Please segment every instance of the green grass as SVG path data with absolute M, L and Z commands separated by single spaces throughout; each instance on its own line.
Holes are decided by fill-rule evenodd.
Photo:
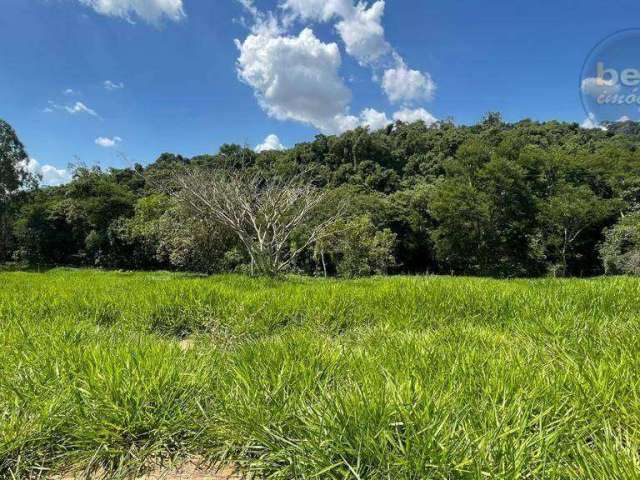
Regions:
M 640 478 L 640 281 L 627 278 L 513 281 L 436 277 L 341 281 L 294 278 L 282 281 L 231 276 L 202 277 L 163 273 L 109 273 L 90 271 L 54 270 L 47 273 L 0 273 L 0 478 L 29 478 L 75 468 L 106 472 L 108 479 L 139 472 L 150 463 L 196 456 L 216 462 L 229 461 L 270 478 L 365 479 L 567 479 Z M 181 349 L 187 337 L 194 348 Z

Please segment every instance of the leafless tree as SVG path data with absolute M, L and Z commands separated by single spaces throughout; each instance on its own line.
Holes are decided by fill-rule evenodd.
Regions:
M 191 168 L 173 178 L 172 187 L 166 190 L 195 215 L 217 227 L 221 226 L 229 229 L 237 236 L 251 259 L 251 273 L 277 275 L 289 269 L 296 258 L 308 247 L 329 235 L 344 216 L 345 209 L 338 205 L 332 206 L 332 212 L 320 220 L 316 214 L 327 197 L 326 192 L 303 180 L 303 174 L 287 180 L 268 179 L 263 176 L 242 171 L 216 171 L 200 168 Z M 294 235 L 304 227 L 304 235 L 297 236 L 294 246 Z

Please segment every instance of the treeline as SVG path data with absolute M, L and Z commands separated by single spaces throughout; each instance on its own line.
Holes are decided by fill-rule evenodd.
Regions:
M 173 177 L 186 169 L 245 171 L 268 178 L 302 177 L 330 194 L 314 214 L 318 222 L 339 205 L 349 206 L 341 228 L 310 245 L 290 266 L 291 271 L 317 275 L 356 276 L 393 273 L 433 273 L 509 277 L 526 277 L 546 275 L 587 276 L 605 273 L 640 273 L 640 124 L 628 122 L 609 125 L 606 130 L 587 130 L 574 123 L 520 121 L 514 124 L 504 123 L 498 114 L 489 114 L 476 126 L 458 126 L 446 121 L 434 125 L 397 123 L 375 133 L 362 128 L 336 136 L 317 135 L 315 140 L 284 151 L 257 152 L 237 145 L 223 145 L 218 153 L 190 158 L 165 153 L 150 165 L 119 169 L 77 168 L 70 183 L 57 187 L 39 187 L 19 167 L 27 155 L 8 125 L 0 123 L 1 163 L 5 195 L 2 200 L 2 260 L 34 265 L 69 265 L 132 269 L 175 269 L 206 272 L 248 271 L 250 259 L 234 233 L 190 212 L 166 191 Z M 304 225 L 290 238 L 291 250 L 304 242 Z M 21 177 L 8 186 L 9 179 Z

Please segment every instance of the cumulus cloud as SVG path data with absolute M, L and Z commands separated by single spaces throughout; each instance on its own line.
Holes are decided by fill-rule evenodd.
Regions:
M 594 77 L 590 77 L 582 80 L 581 87 L 582 92 L 586 94 L 597 98 L 602 95 L 610 95 L 618 93 L 620 90 L 620 85 L 613 82 L 612 81 Z
M 95 139 L 95 144 L 102 147 L 107 148 L 111 148 L 117 145 L 122 142 L 122 138 L 118 137 L 119 136 L 115 136 L 111 138 L 105 137 L 99 137 Z
M 373 131 L 381 129 L 387 127 L 391 123 L 393 123 L 387 116 L 384 112 L 379 112 L 372 108 L 367 108 L 361 112 L 360 118 L 361 120 L 361 125 L 370 127 L 368 128 Z
M 71 172 L 66 169 L 60 169 L 48 164 L 42 165 L 36 160 L 30 157 L 26 162 L 21 162 L 21 166 L 26 170 L 40 178 L 43 185 L 52 186 L 60 185 L 69 182 L 72 178 Z
M 235 41 L 241 53 L 237 63 L 238 77 L 254 89 L 255 94 L 261 106 L 270 116 L 280 120 L 295 120 L 312 125 L 324 132 L 333 133 L 343 121 L 351 98 L 351 93 L 338 73 L 342 58 L 336 43 L 323 43 L 316 37 L 311 29 L 306 28 L 297 36 L 272 36 L 266 33 L 249 35 L 244 42 Z
M 69 96 L 77 95 L 78 93 L 78 92 L 70 88 L 68 88 L 63 91 L 63 93 L 64 95 Z
M 390 124 L 393 123 L 384 112 L 380 112 L 372 108 L 365 108 L 358 117 L 351 115 L 341 115 L 336 118 L 334 124 L 334 129 L 333 133 L 340 133 L 360 127 L 367 127 L 372 131 L 379 130 L 386 127 Z
M 139 18 L 148 23 L 158 25 L 165 19 L 173 21 L 179 21 L 185 17 L 182 0 L 79 0 L 81 3 L 94 9 L 97 13 L 109 16 L 118 17 L 133 22 L 135 18 Z
M 395 103 L 400 102 L 410 103 L 416 101 L 431 99 L 435 90 L 435 84 L 428 73 L 426 74 L 416 70 L 411 70 L 402 62 L 397 68 L 387 69 L 384 73 L 382 81 L 382 85 L 385 92 L 390 101 Z
M 386 39 L 382 20 L 385 8 L 385 0 L 376 1 L 368 7 L 366 2 L 358 2 L 354 4 L 352 0 L 284 0 L 280 6 L 293 17 L 305 21 L 316 21 L 321 22 L 336 21 L 335 27 L 343 42 L 347 53 L 352 56 L 363 66 L 370 66 L 376 68 L 387 66 L 383 80 L 383 89 L 392 102 L 402 101 L 430 100 L 435 89 L 435 84 L 428 73 L 409 69 L 402 58 Z M 403 81 L 409 82 L 406 91 L 402 93 Z
M 392 124 L 396 121 L 401 121 L 405 123 L 412 123 L 420 120 L 424 122 L 429 126 L 434 124 L 438 120 L 430 113 L 423 108 L 413 109 L 404 109 L 393 114 L 392 120 L 384 113 L 371 108 L 367 108 L 362 111 L 359 117 L 348 116 L 347 120 L 342 124 L 342 128 L 337 129 L 336 133 L 342 133 L 345 131 L 354 129 L 358 127 L 368 127 L 370 131 L 375 131 L 386 127 Z
M 103 81 L 103 85 L 105 89 L 110 91 L 122 89 L 124 88 L 124 83 L 122 82 L 117 82 L 117 83 L 110 80 Z
M 328 134 L 340 133 L 363 125 L 376 130 L 393 122 L 385 114 L 369 107 L 356 116 L 350 113 L 351 92 L 339 72 L 342 61 L 339 48 L 335 43 L 323 43 L 308 26 L 298 36 L 286 34 L 295 21 L 306 22 L 332 22 L 344 45 L 344 49 L 362 65 L 373 68 L 375 81 L 379 81 L 390 101 L 402 104 L 405 109 L 397 114 L 403 117 L 418 118 L 432 124 L 435 120 L 425 109 L 409 110 L 417 102 L 431 99 L 436 87 L 429 74 L 410 69 L 386 39 L 382 22 L 385 6 L 385 0 L 371 2 L 348 0 L 279 0 L 279 11 L 265 13 L 256 8 L 253 0 L 238 0 L 252 19 L 251 33 L 243 42 L 235 40 L 240 53 L 237 65 L 238 76 L 243 82 L 252 87 L 260 105 L 269 116 L 281 120 L 293 120 L 309 124 Z M 385 68 L 382 78 L 376 73 Z
M 284 150 L 285 148 L 281 142 L 278 136 L 274 134 L 269 134 L 263 142 L 255 147 L 255 151 L 258 152 L 268 151 L 275 150 Z
M 382 24 L 382 18 L 384 14 L 385 2 L 380 0 L 367 9 L 365 3 L 360 3 L 352 9 L 352 13 L 336 24 L 336 28 L 345 44 L 347 53 L 357 59 L 361 65 L 374 65 L 382 59 L 392 51 L 390 44 L 386 41 Z
M 598 122 L 593 114 L 589 114 L 589 116 L 580 124 L 581 128 L 585 129 L 589 129 L 591 130 L 596 129 L 603 130 L 603 131 L 607 130 L 606 127 L 605 127 Z
M 412 123 L 421 120 L 427 125 L 431 125 L 438 120 L 430 113 L 423 108 L 411 109 L 406 108 L 396 112 L 393 116 L 394 120 L 401 121 L 405 123 Z
M 357 59 L 361 65 L 372 65 L 379 61 L 386 55 L 392 52 L 390 44 L 386 41 L 382 24 L 382 18 L 384 14 L 385 2 L 381 0 L 375 2 L 368 9 L 366 3 L 362 2 L 355 4 L 350 0 L 286 0 L 280 4 L 284 10 L 288 12 L 291 18 L 297 18 L 303 21 L 327 22 L 331 20 L 337 20 L 335 27 L 345 45 L 347 53 Z

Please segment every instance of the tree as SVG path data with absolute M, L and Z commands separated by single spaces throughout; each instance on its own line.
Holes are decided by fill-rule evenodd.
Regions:
M 29 159 L 23 144 L 21 143 L 12 127 L 5 120 L 0 119 L 0 199 L 5 201 L 7 196 L 17 191 L 18 189 L 27 185 L 34 180 L 27 168 Z
M 546 237 L 546 244 L 552 256 L 558 263 L 555 273 L 565 276 L 569 274 L 569 262 L 576 257 L 577 250 L 576 245 L 582 234 L 591 227 L 597 226 L 610 216 L 615 209 L 615 203 L 598 197 L 589 187 L 583 185 L 577 186 L 565 183 L 560 185 L 556 192 L 541 205 L 540 220 L 545 225 Z
M 35 184 L 36 180 L 28 170 L 28 156 L 23 145 L 18 138 L 12 127 L 0 118 L 0 260 L 6 260 L 9 255 L 9 247 L 11 240 L 11 224 L 9 202 L 11 198 L 20 188 Z
M 342 209 L 337 205 L 333 214 L 307 229 L 307 233 L 302 241 L 294 244 L 292 240 L 296 230 L 303 226 L 325 199 L 327 194 L 313 185 L 303 182 L 303 176 L 299 175 L 288 179 L 267 178 L 261 174 L 253 174 L 243 171 L 216 170 L 199 168 L 189 168 L 177 176 L 171 186 L 166 189 L 194 217 L 199 217 L 210 223 L 212 227 L 223 226 L 231 230 L 238 238 L 250 258 L 252 273 L 276 275 L 286 271 L 301 252 L 325 236 L 342 216 Z
M 189 158 L 178 154 L 163 154 L 151 165 L 120 169 L 77 168 L 72 183 L 31 191 L 26 183 L 5 189 L 4 232 L 9 224 L 14 234 L 4 236 L 4 258 L 17 257 L 48 264 L 74 264 L 124 268 L 174 268 L 211 273 L 223 271 L 274 270 L 267 259 L 274 255 L 282 262 L 290 262 L 281 270 L 346 275 L 366 275 L 379 271 L 452 273 L 506 277 L 539 275 L 550 270 L 569 275 L 590 275 L 602 272 L 601 244 L 610 227 L 621 216 L 640 210 L 640 125 L 629 122 L 611 125 L 607 131 L 582 129 L 574 123 L 524 121 L 508 123 L 491 113 L 476 125 L 398 123 L 373 132 L 363 128 L 337 135 L 319 135 L 313 140 L 282 151 L 259 152 L 239 145 L 225 144 L 218 151 Z M 190 193 L 210 190 L 209 174 L 226 180 L 236 175 L 257 181 L 243 198 L 252 198 L 250 212 L 266 211 L 265 198 L 280 187 L 309 185 L 311 195 L 324 197 L 297 226 L 279 246 L 269 247 L 270 235 L 260 235 L 249 221 L 244 229 L 248 249 L 235 231 L 206 210 L 199 211 L 187 202 L 167 198 L 165 188 L 177 193 L 185 170 L 199 170 L 206 181 Z M 336 205 L 349 205 L 349 218 L 333 224 L 334 234 L 327 230 L 314 241 L 317 227 L 336 215 Z M 9 165 L 28 166 L 25 150 L 13 139 Z M 287 219 L 305 202 L 295 195 L 292 205 L 277 209 Z M 627 252 L 627 230 L 618 251 Z M 229 184 L 222 191 L 229 194 Z
M 517 162 L 492 152 L 491 146 L 480 142 L 470 142 L 460 148 L 456 158 L 445 165 L 448 178 L 435 184 L 432 191 L 429 209 L 437 223 L 433 236 L 437 256 L 442 264 L 457 273 L 498 276 L 503 277 L 528 276 L 539 274 L 542 269 L 538 251 L 535 247 L 538 231 L 536 223 L 536 200 L 533 194 L 525 171 Z
M 330 239 L 331 245 L 324 245 L 324 251 L 329 253 L 336 264 L 337 273 L 344 277 L 357 277 L 373 275 L 386 275 L 397 265 L 394 253 L 397 237 L 390 229 L 377 230 L 368 215 L 362 215 L 347 222 L 344 228 L 338 229 Z
M 118 170 L 111 170 L 104 174 L 98 166 L 93 168 L 80 168 L 76 170 L 73 181 L 66 188 L 65 196 L 70 203 L 67 213 L 67 220 L 84 238 L 83 253 L 87 260 L 95 265 L 106 266 L 121 266 L 114 259 L 109 239 L 109 228 L 112 223 L 122 217 L 127 218 L 133 216 L 135 209 L 135 196 L 126 183 L 122 184 L 118 182 Z
M 430 204 L 430 211 L 438 225 L 432 232 L 436 255 L 441 266 L 449 269 L 450 273 L 473 274 L 487 274 L 492 262 L 491 236 L 493 232 L 491 228 L 491 202 L 487 195 L 470 184 L 449 179 L 439 183 L 432 193 Z
M 599 252 L 603 263 L 604 269 L 606 274 L 617 274 L 640 275 L 640 212 L 633 213 L 622 217 L 618 223 L 605 231 L 605 238 L 599 248 Z

